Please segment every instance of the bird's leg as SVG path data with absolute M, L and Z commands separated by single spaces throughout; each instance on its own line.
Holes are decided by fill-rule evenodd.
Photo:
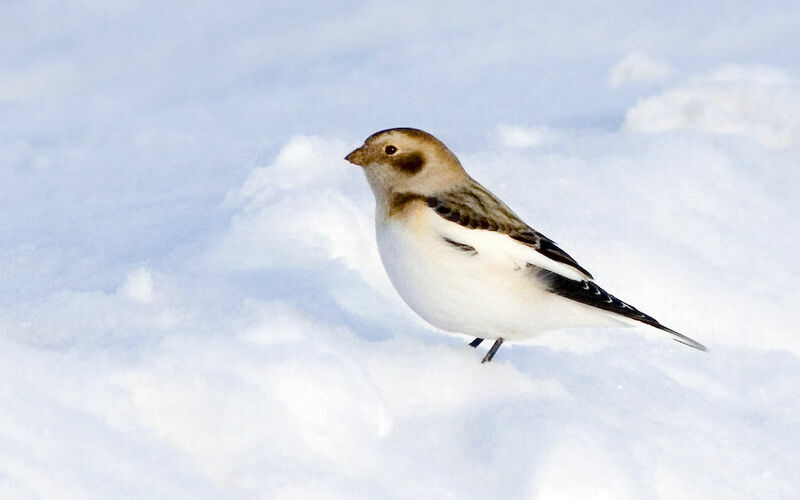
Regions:
M 499 348 L 503 342 L 503 338 L 497 338 L 493 345 L 483 359 L 482 363 L 490 362 Z
M 481 342 L 485 339 L 481 338 L 475 338 L 471 343 L 470 341 L 469 346 L 475 348 L 481 344 Z

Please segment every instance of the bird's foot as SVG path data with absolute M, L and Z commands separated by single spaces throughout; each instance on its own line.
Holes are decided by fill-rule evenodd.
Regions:
M 475 348 L 480 345 L 483 341 L 485 339 L 481 338 L 475 338 L 471 343 L 470 341 L 469 346 Z
M 484 357 L 482 363 L 490 362 L 499 348 L 503 342 L 504 338 L 498 338 Z

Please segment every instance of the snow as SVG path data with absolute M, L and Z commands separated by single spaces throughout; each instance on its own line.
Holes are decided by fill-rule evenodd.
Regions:
M 767 147 L 776 148 L 786 148 L 800 141 L 800 82 L 783 71 L 768 67 L 723 66 L 708 74 L 693 78 L 686 84 L 640 101 L 626 113 L 624 128 L 636 132 L 662 132 L 686 128 L 693 128 L 707 133 L 739 135 L 756 141 Z
M 496 134 L 498 142 L 506 147 L 513 148 L 532 148 L 541 147 L 553 143 L 557 138 L 557 131 L 545 126 L 533 127 L 524 127 L 504 125 L 497 126 Z
M 798 245 L 800 18 L 791 2 L 607 7 L 574 2 L 532 8 L 455 4 L 201 4 L 134 2 L 53 4 L 33 1 L 0 4 L 0 415 L 0 498 L 793 498 L 800 487 L 800 334 Z M 490 366 L 461 337 L 440 335 L 403 305 L 382 269 L 374 241 L 372 196 L 361 172 L 342 158 L 374 131 L 393 126 L 417 126 L 437 135 L 454 150 L 470 173 L 584 265 L 606 289 L 711 348 L 698 353 L 648 329 L 553 331 L 529 345 L 504 345 Z
M 615 65 L 612 68 L 609 73 L 608 82 L 611 87 L 615 88 L 635 83 L 646 82 L 656 82 L 664 79 L 670 74 L 670 66 L 662 61 L 656 60 L 644 54 L 637 52 L 633 52 L 625 57 Z

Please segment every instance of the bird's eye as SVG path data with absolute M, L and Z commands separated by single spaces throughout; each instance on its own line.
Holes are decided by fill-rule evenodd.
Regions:
M 387 145 L 385 148 L 385 153 L 388 155 L 393 155 L 396 151 L 397 153 L 397 147 L 396 147 L 392 145 Z

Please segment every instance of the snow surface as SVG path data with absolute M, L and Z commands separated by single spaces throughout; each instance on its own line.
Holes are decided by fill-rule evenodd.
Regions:
M 486 4 L 255 2 L 11 2 L 0 5 L 0 498 L 793 498 L 800 489 L 800 279 L 797 252 L 800 235 L 800 15 L 794 3 L 695 2 L 663 7 L 633 3 Z M 533 345 L 503 347 L 489 366 L 459 337 L 439 335 L 404 306 L 389 284 L 377 256 L 372 227 L 372 197 L 360 171 L 341 158 L 373 131 L 392 126 L 416 126 L 436 134 L 458 154 L 469 171 L 538 229 L 560 243 L 610 291 L 711 348 L 704 355 L 648 330 L 578 330 L 548 334 Z

